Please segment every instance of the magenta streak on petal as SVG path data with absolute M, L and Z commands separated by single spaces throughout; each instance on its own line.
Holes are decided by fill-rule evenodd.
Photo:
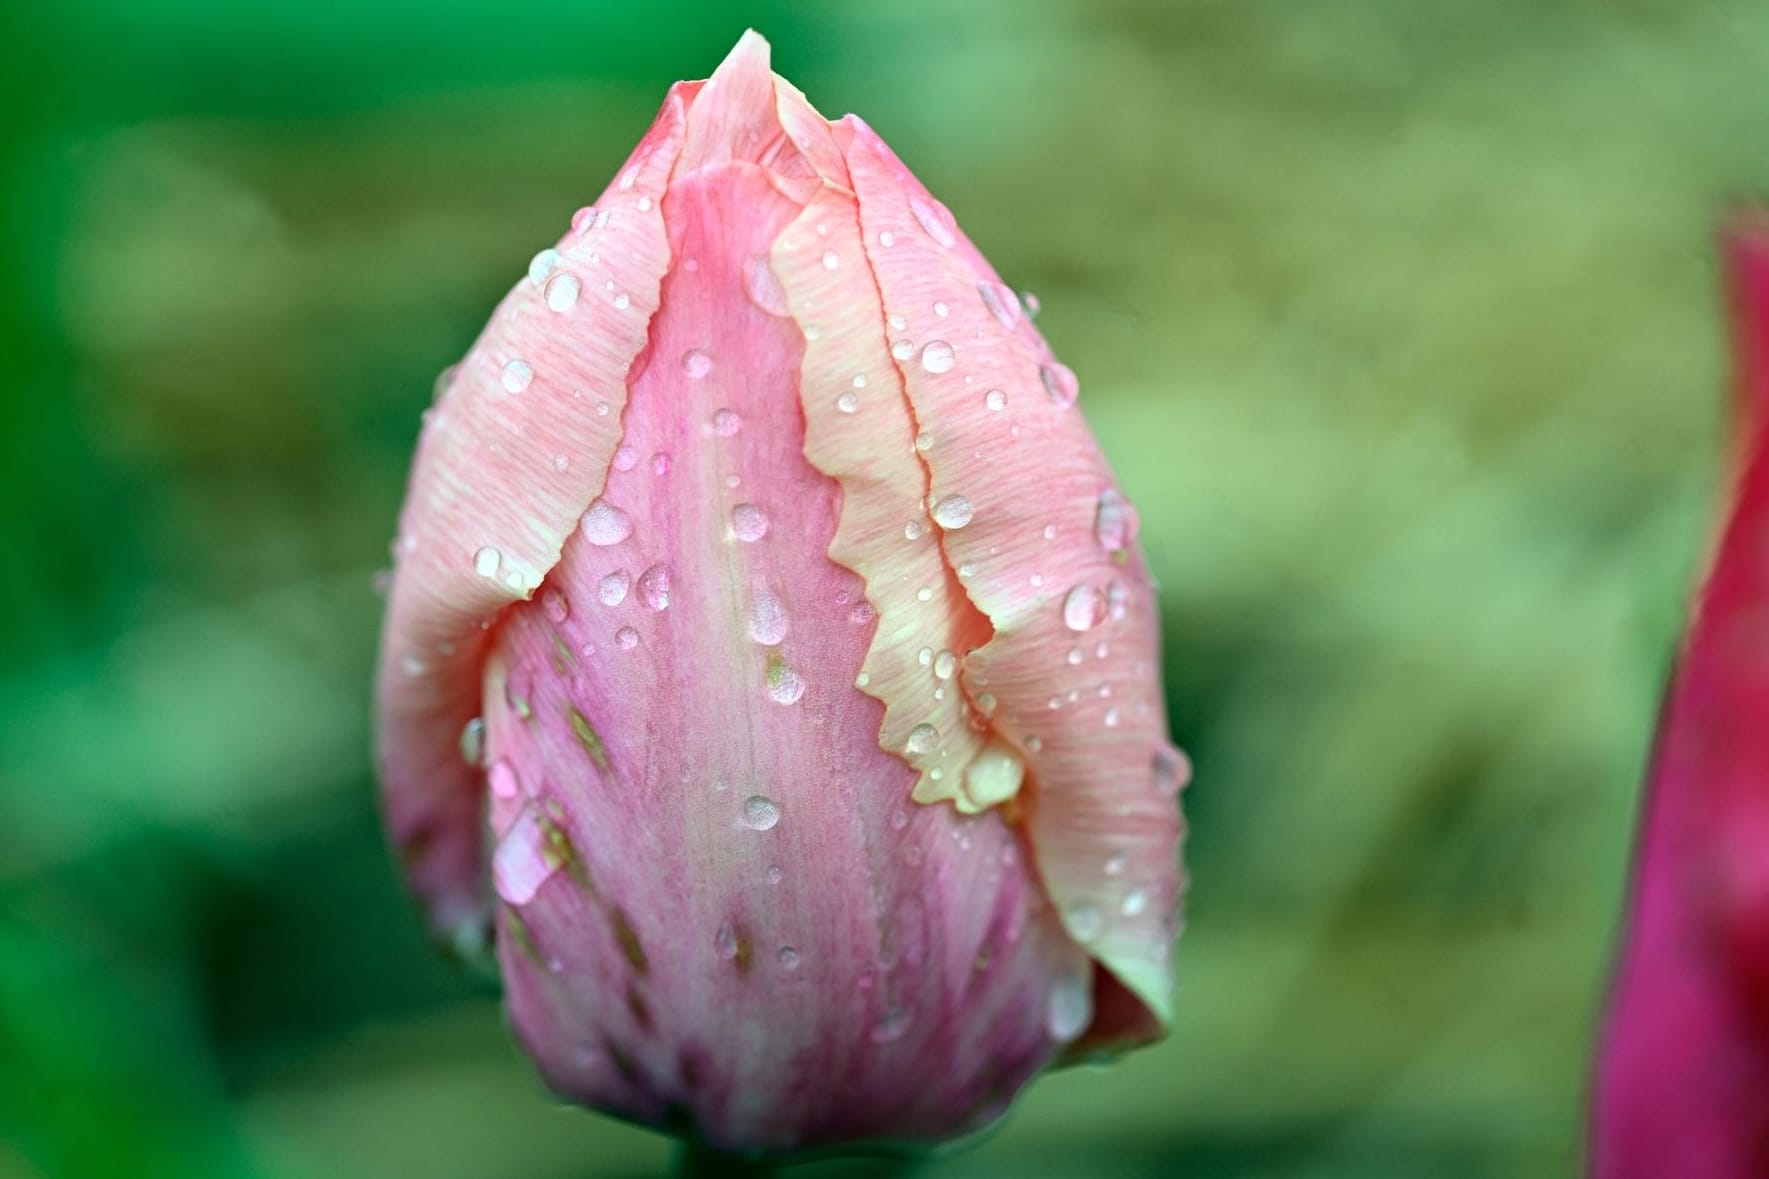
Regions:
M 909 802 L 914 772 L 877 744 L 881 706 L 852 686 L 874 629 L 852 617 L 860 580 L 825 557 L 840 503 L 836 484 L 806 464 L 797 389 L 803 344 L 799 325 L 754 305 L 744 274 L 800 209 L 761 168 L 711 152 L 712 163 L 673 180 L 664 204 L 674 261 L 623 420 L 623 442 L 641 455 L 668 454 L 666 475 L 650 460 L 610 473 L 604 497 L 632 518 L 632 534 L 612 545 L 571 537 L 547 585 L 570 602 L 562 623 L 536 601 L 509 611 L 488 682 L 487 754 L 509 760 L 571 850 L 572 868 L 549 875 L 526 906 L 506 909 L 500 946 L 513 1025 L 558 1091 L 655 1122 L 677 1109 L 713 1144 L 789 1149 L 871 1136 L 937 1138 L 991 1118 L 1058 1046 L 1048 1030 L 1052 983 L 1086 964 L 1045 904 L 1014 834 L 994 813 L 971 820 Z M 752 638 L 753 609 L 764 589 L 789 623 L 773 644 Z M 636 589 L 640 573 L 659 564 L 671 570 L 668 608 L 649 609 Z M 747 542 L 733 533 L 733 510 L 754 503 L 770 526 Z M 629 573 L 636 588 L 617 605 L 603 605 L 596 588 L 614 571 Z M 520 686 L 534 717 L 525 723 L 507 704 L 501 681 Z M 789 671 L 803 693 L 780 690 Z M 696 350 L 711 366 L 681 362 Z

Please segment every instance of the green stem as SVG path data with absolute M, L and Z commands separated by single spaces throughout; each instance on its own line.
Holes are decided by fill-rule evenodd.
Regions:
M 728 1154 L 694 1143 L 686 1143 L 678 1155 L 674 1174 L 679 1179 L 766 1179 L 777 1172 L 778 1166 L 772 1162 L 747 1156 Z

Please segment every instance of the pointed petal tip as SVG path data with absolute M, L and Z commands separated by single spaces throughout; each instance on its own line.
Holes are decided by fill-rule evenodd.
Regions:
M 715 79 L 732 74 L 756 72 L 771 73 L 771 45 L 765 37 L 751 27 L 746 30 L 711 76 Z

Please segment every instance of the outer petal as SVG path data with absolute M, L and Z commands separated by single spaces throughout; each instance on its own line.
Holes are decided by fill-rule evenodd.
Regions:
M 1769 585 L 1769 442 L 1764 429 L 1769 400 L 1769 234 L 1748 221 L 1728 243 L 1739 375 L 1737 483 L 1732 509 L 1693 619 L 1660 726 L 1636 862 L 1629 925 L 1600 1059 L 1596 1100 L 1594 1173 L 1607 1179 L 1675 1174 L 1700 1179 L 1737 1179 L 1769 1173 L 1769 868 Z
M 605 502 L 628 522 L 578 533 L 537 602 L 515 606 L 499 635 L 486 712 L 500 842 L 493 867 L 506 902 L 500 944 L 513 1024 L 555 1088 L 573 1097 L 692 1132 L 722 1147 L 783 1150 L 875 1136 L 940 1137 L 987 1121 L 1080 1025 L 1088 964 L 1047 907 L 1013 831 L 995 814 L 971 820 L 908 802 L 915 774 L 876 743 L 881 709 L 852 685 L 874 629 L 856 576 L 827 559 L 842 492 L 806 462 L 797 383 L 805 345 L 799 324 L 754 301 L 755 261 L 799 210 L 770 176 L 733 149 L 672 182 L 664 205 L 676 258 L 652 330 L 652 357 L 634 381 Z
M 462 728 L 480 712 L 481 671 L 487 628 L 499 610 L 530 595 L 558 560 L 563 542 L 600 488 L 616 445 L 628 371 L 642 350 L 669 256 L 659 201 L 681 145 L 688 87 L 678 87 L 614 184 L 552 252 L 544 252 L 501 305 L 469 354 L 445 379 L 437 404 L 427 413 L 396 542 L 397 565 L 378 670 L 378 744 L 384 807 L 411 884 L 438 935 L 470 949 L 485 931 L 480 770 L 461 756 Z
M 891 324 L 891 344 L 923 442 L 931 502 L 948 562 L 994 628 L 994 638 L 963 661 L 963 682 L 973 701 L 994 697 L 994 729 L 1024 755 L 1034 785 L 1027 820 L 1040 871 L 1071 932 L 1162 1022 L 1170 1015 L 1170 952 L 1180 895 L 1178 790 L 1185 767 L 1167 740 L 1157 661 L 1157 616 L 1147 575 L 1131 537 L 1134 520 L 1073 401 L 1074 377 L 1054 360 L 1009 293 L 940 207 L 866 125 L 850 115 L 849 173 L 859 202 L 865 244 Z M 1152 1029 L 1095 1027 L 1096 1039 L 1134 1038 Z

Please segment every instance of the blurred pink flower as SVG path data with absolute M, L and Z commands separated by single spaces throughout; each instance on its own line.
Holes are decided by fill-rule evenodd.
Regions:
M 1769 222 L 1749 217 L 1733 224 L 1724 239 L 1732 299 L 1737 390 L 1732 481 L 1727 518 L 1691 621 L 1660 724 L 1637 854 L 1627 932 L 1598 1066 L 1592 1172 L 1604 1179 L 1756 1179 L 1769 1173 L 1769 453 L 1764 428 L 1769 401 Z
M 679 83 L 617 180 L 507 296 L 428 414 L 402 518 L 378 684 L 386 819 L 437 934 L 469 949 L 493 917 L 512 1026 L 560 1094 L 732 1150 L 781 1151 L 866 1139 L 937 1140 L 988 1123 L 1044 1065 L 1079 1050 L 1131 1045 L 1156 1036 L 1170 1015 L 1170 954 L 1181 890 L 1177 793 L 1188 770 L 1166 736 L 1155 601 L 1135 540 L 1136 522 L 1076 407 L 1076 383 L 954 221 L 859 118 L 828 122 L 769 67 L 766 42 L 749 33 L 707 83 Z

